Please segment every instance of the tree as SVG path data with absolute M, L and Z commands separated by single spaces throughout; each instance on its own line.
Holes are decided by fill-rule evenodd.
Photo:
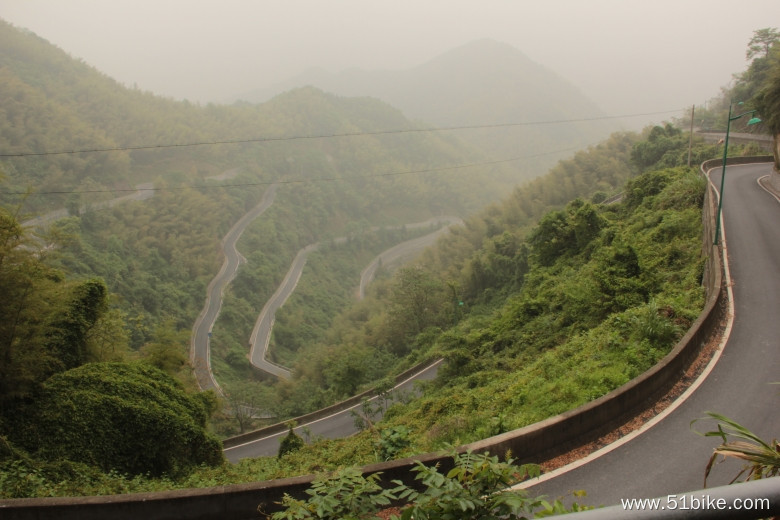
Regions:
M 302 438 L 294 432 L 295 421 L 291 421 L 287 424 L 289 429 L 287 434 L 280 442 L 280 446 L 278 452 L 278 458 L 282 458 L 286 454 L 301 449 L 305 444 Z
M 73 289 L 72 296 L 65 309 L 52 323 L 48 347 L 66 370 L 77 367 L 85 363 L 88 358 L 88 351 L 87 344 L 89 333 L 107 309 L 107 287 L 102 280 L 93 279 L 82 282 Z
M 14 214 L 4 208 L 0 208 L 0 323 L 0 401 L 29 397 L 41 382 L 54 373 L 77 366 L 87 360 L 89 333 L 104 312 L 107 290 L 102 281 L 94 279 L 76 283 L 67 283 L 63 273 L 46 264 L 37 250 L 39 244 L 31 239 Z
M 688 139 L 679 128 L 668 123 L 664 126 L 655 126 L 650 130 L 647 139 L 634 144 L 631 154 L 632 162 L 642 170 L 646 171 L 655 167 L 669 167 L 676 166 L 679 159 L 679 151 L 683 144 L 687 145 Z
M 439 325 L 439 321 L 444 312 L 449 309 L 447 292 L 443 283 L 426 270 L 418 266 L 400 268 L 396 275 L 391 298 L 390 319 L 391 325 L 397 328 L 404 336 L 398 340 L 402 343 L 407 339 L 420 333 L 429 327 Z M 401 344 L 395 344 L 396 351 L 403 352 L 409 347 Z
M 154 366 L 174 376 L 187 362 L 184 345 L 187 343 L 188 332 L 184 331 L 177 331 L 174 323 L 172 319 L 168 319 L 159 325 L 155 330 L 153 341 L 150 342 L 143 346 L 141 350 L 145 361 Z
M 88 360 L 92 362 L 111 361 L 118 361 L 123 359 L 128 349 L 129 338 L 125 322 L 126 315 L 118 309 L 110 309 L 104 313 L 87 334 L 88 352 Z
M 774 136 L 774 148 L 775 169 L 780 172 L 780 141 L 777 139 L 780 134 L 780 44 L 773 47 L 769 55 L 766 59 L 768 68 L 765 79 L 754 101 L 760 115 L 766 126 Z
M 140 474 L 181 476 L 200 464 L 217 465 L 224 461 L 220 441 L 205 430 L 209 411 L 203 399 L 187 394 L 180 383 L 160 370 L 143 363 L 89 363 L 78 368 L 57 374 L 45 382 L 34 406 L 30 407 L 23 428 L 14 430 L 15 441 L 35 455 L 46 460 L 65 459 L 94 465 L 105 471 L 113 470 L 134 475 Z
M 748 44 L 748 48 L 746 52 L 746 59 L 751 60 L 756 57 L 768 57 L 773 46 L 780 41 L 780 32 L 775 28 L 765 28 L 754 31 L 754 34 Z
M 230 384 L 226 389 L 225 395 L 230 407 L 230 413 L 236 420 L 239 427 L 240 433 L 244 433 L 247 429 L 251 427 L 253 418 L 260 412 L 266 412 L 271 409 L 271 401 L 273 398 L 273 393 L 270 388 L 258 382 L 252 381 L 245 381 Z

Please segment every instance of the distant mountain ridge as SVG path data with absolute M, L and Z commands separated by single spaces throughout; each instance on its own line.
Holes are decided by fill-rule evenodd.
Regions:
M 484 161 L 484 156 L 450 134 L 425 132 L 382 136 L 379 131 L 411 130 L 417 127 L 397 109 L 378 99 L 336 96 L 313 88 L 293 88 L 265 103 L 254 105 L 198 105 L 157 96 L 152 93 L 126 87 L 35 34 L 0 20 L 0 136 L 0 149 L 10 156 L 0 162 L 0 204 L 17 205 L 27 190 L 58 193 L 25 198 L 25 210 L 32 215 L 65 207 L 67 200 L 74 207 L 110 198 L 109 189 L 127 189 L 141 182 L 160 181 L 196 185 L 228 169 L 242 168 L 242 175 L 276 179 L 284 175 L 315 178 L 365 175 L 371 172 L 415 171 Z M 424 217 L 431 216 L 429 205 L 456 207 L 450 211 L 473 211 L 490 202 L 523 178 L 509 164 L 499 171 L 483 169 L 481 182 L 472 175 L 407 176 L 396 184 L 415 184 L 417 189 L 404 191 L 404 200 L 410 201 L 428 189 L 441 190 L 441 196 L 429 191 L 418 206 Z M 295 136 L 354 134 L 374 134 L 352 139 L 294 140 Z M 190 146 L 186 143 L 212 143 L 234 141 L 231 145 Z M 384 205 L 393 215 L 400 210 L 387 198 Z M 114 150 L 100 153 L 74 153 L 78 150 Z
M 366 96 L 379 98 L 401 110 L 408 117 L 439 126 L 494 125 L 592 119 L 605 115 L 600 108 L 573 85 L 549 69 L 535 62 L 510 45 L 487 39 L 472 42 L 440 55 L 421 65 L 405 70 L 368 71 L 355 68 L 333 73 L 320 69 L 312 69 L 285 82 L 241 95 L 237 99 L 250 102 L 261 102 L 292 88 L 309 85 L 343 96 Z M 603 120 L 551 125 L 532 125 L 531 129 L 520 127 L 502 128 L 500 132 L 487 130 L 459 131 L 459 135 L 466 138 L 494 156 L 508 157 L 526 147 L 518 144 L 519 139 L 531 145 L 529 149 L 539 151 L 560 147 L 561 140 L 574 146 L 586 146 L 599 141 L 616 128 L 614 124 Z

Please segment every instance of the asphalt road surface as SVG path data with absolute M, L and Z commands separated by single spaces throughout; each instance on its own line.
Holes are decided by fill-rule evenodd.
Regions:
M 464 224 L 459 217 L 446 216 L 433 218 L 426 221 L 415 224 L 407 225 L 406 228 L 414 228 L 428 226 L 436 224 L 446 223 L 447 225 L 432 233 L 413 239 L 403 242 L 383 252 L 374 259 L 361 273 L 359 288 L 358 299 L 363 299 L 365 296 L 365 290 L 374 278 L 379 266 L 387 266 L 409 258 L 419 253 L 424 249 L 433 244 L 439 237 L 447 232 L 451 226 Z
M 294 259 L 284 279 L 275 293 L 267 302 L 259 315 L 250 338 L 250 361 L 253 366 L 280 378 L 290 378 L 291 374 L 288 368 L 269 361 L 267 355 L 276 312 L 289 298 L 297 285 L 309 254 L 320 246 L 318 242 L 300 250 Z M 381 262 L 388 263 L 418 252 L 430 245 L 453 225 L 463 223 L 458 217 L 445 216 L 432 218 L 422 222 L 404 225 L 408 228 L 419 228 L 444 223 L 448 225 L 429 234 L 400 243 L 377 256 L 361 274 L 359 298 L 363 298 L 365 288 L 371 280 Z M 333 240 L 334 243 L 345 243 L 349 237 L 340 237 Z M 369 231 L 378 231 L 381 227 L 374 227 Z
M 205 306 L 194 325 L 191 338 L 190 359 L 199 385 L 202 390 L 213 389 L 221 393 L 219 386 L 213 376 L 210 364 L 210 348 L 209 344 L 210 334 L 221 308 L 223 291 L 236 275 L 239 266 L 244 260 L 236 248 L 237 241 L 249 223 L 260 215 L 271 206 L 275 197 L 277 185 L 269 185 L 259 204 L 239 220 L 228 233 L 223 240 L 223 250 L 225 257 L 221 270 L 208 286 Z
M 728 340 L 711 372 L 683 403 L 655 425 L 628 442 L 584 465 L 529 488 L 532 495 L 544 494 L 554 498 L 566 495 L 573 490 L 586 490 L 587 497 L 578 501 L 592 505 L 618 505 L 621 498 L 659 497 L 702 489 L 705 466 L 719 439 L 699 437 L 691 428 L 691 421 L 704 416 L 707 411 L 718 412 L 740 423 L 768 441 L 780 436 L 780 387 L 771 383 L 780 381 L 780 218 L 780 203 L 758 185 L 757 179 L 771 173 L 771 163 L 727 167 L 723 205 L 724 227 L 734 305 L 734 321 Z M 708 481 L 708 487 L 726 484 L 735 476 L 738 465 L 725 464 L 715 467 Z M 714 423 L 700 421 L 693 426 L 700 431 L 714 430 Z M 719 189 L 721 169 L 711 171 L 711 178 Z
M 350 408 L 317 420 L 301 424 L 295 429 L 297 434 L 305 438 L 304 429 L 308 430 L 312 437 L 318 437 L 331 439 L 347 437 L 359 431 L 355 424 L 355 420 L 352 411 L 361 409 L 362 403 Z M 278 452 L 281 438 L 287 435 L 286 431 L 272 435 L 224 450 L 226 458 L 231 462 L 237 462 L 241 459 L 264 456 L 275 456 Z M 399 398 L 415 391 L 414 382 L 434 379 L 441 361 L 433 365 L 411 376 L 393 389 L 393 393 Z M 372 402 L 376 406 L 377 398 L 372 398 Z M 388 407 L 393 401 L 392 399 L 388 401 Z

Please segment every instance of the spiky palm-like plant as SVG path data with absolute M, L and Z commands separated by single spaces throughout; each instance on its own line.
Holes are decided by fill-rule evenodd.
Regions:
M 705 432 L 701 435 L 708 437 L 721 437 L 722 443 L 716 447 L 705 468 L 704 483 L 706 488 L 707 479 L 713 467 L 719 456 L 741 460 L 746 463 L 730 483 L 734 483 L 744 475 L 744 480 L 753 480 L 772 477 L 780 475 L 780 443 L 776 438 L 768 443 L 740 424 L 723 415 L 712 412 L 707 412 L 708 417 L 717 421 L 717 430 Z

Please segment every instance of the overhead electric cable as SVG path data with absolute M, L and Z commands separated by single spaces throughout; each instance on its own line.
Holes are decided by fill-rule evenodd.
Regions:
M 39 195 L 83 194 L 92 193 L 116 193 L 148 191 L 156 192 L 161 191 L 171 191 L 191 189 L 197 189 L 202 190 L 260 186 L 275 184 L 294 184 L 324 182 L 347 181 L 351 180 L 421 174 L 468 168 L 473 167 L 488 166 L 578 150 L 582 147 L 570 147 L 570 148 L 554 150 L 525 156 L 496 160 L 445 166 L 394 172 L 388 172 L 364 175 L 357 175 L 337 177 L 303 178 L 299 179 L 285 179 L 273 181 L 261 181 L 233 184 L 187 185 L 157 188 L 153 187 L 146 188 L 108 189 L 76 190 L 60 190 L 33 192 L 6 192 L 0 191 L 0 195 L 26 195 L 30 196 Z
M 9 158 L 107 152 L 147 150 L 233 144 L 273 142 L 303 140 L 383 135 L 394 134 L 433 132 L 476 129 L 484 129 L 549 125 L 616 119 L 622 119 L 674 113 L 684 109 L 677 109 L 654 112 L 606 116 L 598 116 L 587 118 L 493 124 L 419 128 L 353 132 L 315 135 L 268 137 L 207 141 L 183 143 L 142 145 L 70 150 L 29 152 L 0 153 L 0 158 Z

